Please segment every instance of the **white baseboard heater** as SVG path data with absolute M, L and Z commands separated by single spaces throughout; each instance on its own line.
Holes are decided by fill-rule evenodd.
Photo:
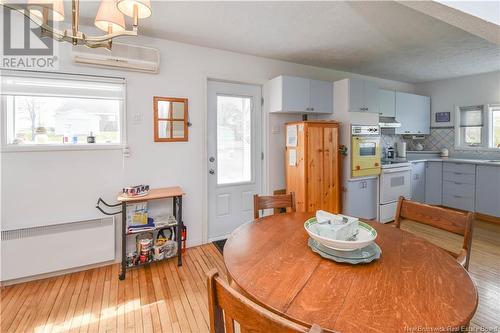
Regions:
M 1 231 L 1 280 L 5 281 L 64 270 L 108 261 L 115 259 L 115 222 L 113 217 L 99 219 L 54 225 L 35 227 L 15 230 Z

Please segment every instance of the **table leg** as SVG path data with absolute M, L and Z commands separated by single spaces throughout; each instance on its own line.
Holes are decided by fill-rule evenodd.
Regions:
M 180 197 L 177 197 L 178 215 L 177 213 L 178 229 L 177 239 L 178 247 L 178 266 L 182 266 L 182 233 L 183 229 L 182 210 L 182 196 L 178 196 Z
M 119 277 L 120 281 L 125 279 L 126 271 L 126 222 L 126 209 L 127 205 L 124 201 L 122 204 L 122 228 L 121 232 L 122 236 L 121 253 L 121 265 Z

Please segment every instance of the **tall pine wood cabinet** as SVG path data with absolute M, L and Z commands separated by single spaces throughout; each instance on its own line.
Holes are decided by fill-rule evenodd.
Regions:
M 285 159 L 286 167 L 286 192 L 295 192 L 296 208 L 298 212 L 314 212 L 320 209 L 335 213 L 341 213 L 340 176 L 341 172 L 340 168 L 339 135 L 339 123 L 334 121 L 303 121 L 286 123 L 286 155 Z

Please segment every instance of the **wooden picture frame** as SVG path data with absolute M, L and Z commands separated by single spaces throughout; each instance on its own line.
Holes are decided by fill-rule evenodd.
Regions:
M 188 98 L 179 98 L 154 96 L 153 100 L 154 122 L 154 142 L 182 142 L 188 141 Z

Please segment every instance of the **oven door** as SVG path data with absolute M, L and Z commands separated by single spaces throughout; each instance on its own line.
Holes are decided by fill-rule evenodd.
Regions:
M 404 196 L 405 198 L 410 199 L 411 193 L 411 172 L 410 168 L 405 167 L 403 168 L 396 168 L 384 169 L 381 174 L 380 179 L 380 203 L 385 204 L 397 201 L 400 196 Z
M 372 137 L 352 136 L 352 170 L 362 170 L 376 168 L 380 167 L 380 137 Z

